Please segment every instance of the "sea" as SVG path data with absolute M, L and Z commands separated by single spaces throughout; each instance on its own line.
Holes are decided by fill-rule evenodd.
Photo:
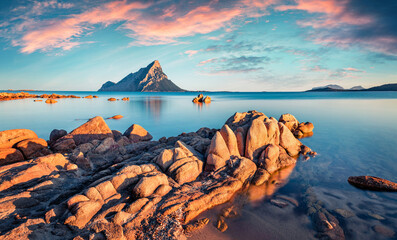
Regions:
M 215 229 L 217 210 L 221 211 L 222 206 L 204 214 L 215 219 L 211 221 L 208 227 L 191 236 L 193 239 L 316 239 L 317 234 L 310 213 L 312 204 L 316 204 L 336 217 L 347 239 L 397 239 L 397 192 L 379 192 L 357 189 L 347 182 L 348 176 L 371 175 L 397 182 L 397 92 L 206 92 L 212 99 L 211 104 L 196 104 L 191 101 L 198 93 L 194 92 L 172 93 L 90 92 L 35 92 L 33 94 L 53 93 L 78 96 L 97 95 L 98 99 L 59 99 L 57 104 L 48 104 L 27 99 L 0 102 L 0 130 L 24 128 L 34 130 L 40 138 L 48 139 L 52 129 L 73 130 L 94 116 L 102 116 L 112 130 L 117 130 L 123 133 L 131 124 L 139 124 L 151 133 L 155 140 L 198 130 L 202 127 L 221 128 L 228 118 L 236 112 L 255 110 L 277 119 L 284 113 L 291 113 L 301 122 L 312 122 L 314 126 L 313 136 L 300 140 L 305 144 L 317 152 L 317 156 L 308 160 L 300 159 L 294 167 L 280 171 L 270 185 L 251 187 L 244 192 L 239 201 L 239 215 L 227 220 L 228 229 L 222 233 Z M 281 208 L 270 201 L 278 198 L 294 199 L 298 202 Z M 124 115 L 120 120 L 106 119 L 115 115 Z M 107 100 L 110 96 L 121 100 L 112 102 Z M 130 101 L 121 101 L 122 97 L 129 97 Z

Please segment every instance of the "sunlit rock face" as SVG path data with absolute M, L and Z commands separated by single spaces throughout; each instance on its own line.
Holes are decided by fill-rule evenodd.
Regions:
M 184 90 L 180 88 L 171 81 L 163 71 L 159 61 L 156 60 L 145 67 L 134 73 L 131 73 L 118 82 L 116 83 L 109 81 L 102 85 L 102 87 L 97 91 L 120 91 L 143 92 L 179 92 Z
M 249 185 L 258 185 L 245 192 L 251 201 L 265 198 L 276 192 L 287 180 L 297 160 L 297 154 L 311 154 L 310 148 L 302 145 L 285 125 L 256 111 L 234 114 L 220 130 L 216 129 L 201 128 L 197 132 L 185 133 L 175 137 L 162 138 L 158 141 L 152 140 L 150 133 L 141 126 L 129 128 L 124 135 L 120 132 L 109 128 L 102 117 L 95 117 L 69 133 L 63 130 L 52 130 L 48 143 L 51 149 L 31 131 L 25 130 L 10 132 L 0 132 L 0 136 L 7 140 L 6 134 L 14 134 L 15 142 L 2 141 L 7 150 L 2 150 L 0 156 L 13 156 L 17 162 L 3 161 L 0 171 L 0 231 L 2 236 L 9 239 L 27 239 L 31 236 L 37 236 L 41 239 L 71 239 L 78 237 L 85 239 L 144 239 L 148 238 L 163 239 L 179 239 L 185 237 L 185 231 L 203 227 L 209 220 L 203 220 L 190 224 L 199 214 L 218 205 L 226 203 L 242 193 Z M 227 224 L 222 217 L 219 221 L 219 229 L 224 232 L 227 228 Z M 224 217 L 234 215 L 231 209 L 222 215 Z M 30 155 L 32 159 L 28 159 L 24 156 Z M 33 156 L 38 152 L 40 157 Z

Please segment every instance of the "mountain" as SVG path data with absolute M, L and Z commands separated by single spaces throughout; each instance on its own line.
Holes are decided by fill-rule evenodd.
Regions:
M 397 91 L 397 83 L 393 83 L 395 84 L 386 84 L 379 86 L 373 87 L 365 90 L 368 91 Z
M 349 89 L 350 90 L 364 90 L 366 89 L 361 86 L 355 86 Z
M 159 62 L 160 61 L 155 60 L 146 67 L 138 70 L 137 72 L 128 74 L 128 75 L 118 82 L 116 83 L 109 81 L 103 84 L 101 88 L 97 91 L 115 91 L 138 92 L 178 92 L 185 91 L 173 83 L 167 76 L 163 71 Z
M 315 91 L 313 92 L 322 91 L 342 91 L 346 90 L 342 87 L 338 85 L 332 84 L 330 85 L 318 87 L 315 87 L 310 90 L 308 90 L 308 92 L 312 92 Z

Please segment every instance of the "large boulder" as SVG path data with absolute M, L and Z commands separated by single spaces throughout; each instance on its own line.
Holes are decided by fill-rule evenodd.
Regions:
M 137 124 L 133 124 L 125 131 L 123 135 L 129 138 L 133 143 L 144 141 L 149 141 L 153 138 L 151 134 L 146 131 L 143 127 Z
M 280 136 L 280 145 L 287 151 L 290 156 L 295 156 L 299 154 L 301 149 L 302 143 L 298 140 L 295 137 L 292 133 L 283 123 L 279 122 Z
M 38 136 L 32 130 L 26 129 L 14 129 L 10 130 L 0 131 L 0 149 L 9 148 L 13 147 L 15 144 L 19 142 L 27 139 L 31 139 L 38 138 Z
M 182 184 L 196 180 L 197 177 L 202 173 L 203 169 L 203 162 L 196 157 L 194 156 L 190 156 L 192 157 L 186 157 L 179 160 L 173 163 L 168 169 L 167 174 L 169 174 L 177 183 Z
M 27 139 L 20 142 L 16 145 L 16 148 L 20 150 L 27 159 L 29 159 L 37 152 L 48 147 L 48 146 L 47 142 L 44 139 L 38 138 L 34 139 Z
M 236 135 L 234 133 L 230 128 L 229 126 L 225 124 L 220 131 L 220 133 L 225 141 L 230 153 L 230 155 L 235 156 L 240 156 Z
M 8 148 L 6 149 L 0 149 L 0 166 L 18 162 L 23 161 L 25 160 L 23 154 L 18 150 L 14 148 Z
M 111 130 L 106 123 L 102 117 L 98 116 L 92 118 L 88 121 L 65 136 L 57 140 L 56 144 L 67 139 L 73 139 L 76 145 L 87 143 L 94 140 L 101 140 L 105 139 L 109 137 L 113 137 L 112 131 Z
M 280 122 L 284 124 L 290 131 L 293 131 L 298 127 L 299 123 L 299 122 L 293 115 L 289 114 L 284 114 L 280 116 L 279 121 Z
M 207 164 L 206 168 L 213 170 L 216 170 L 226 165 L 226 161 L 230 159 L 230 153 L 226 144 L 220 132 L 218 131 L 212 139 L 211 142 L 209 149 L 207 160 Z
M 263 118 L 258 118 L 253 120 L 251 126 L 248 131 L 246 139 L 245 152 L 245 157 L 246 157 L 252 160 L 257 159 L 261 153 L 267 143 L 267 129 L 263 121 Z

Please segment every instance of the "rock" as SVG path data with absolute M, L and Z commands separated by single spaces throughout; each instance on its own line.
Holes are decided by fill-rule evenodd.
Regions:
M 197 177 L 202 173 L 203 169 L 203 162 L 192 155 L 191 157 L 186 157 L 174 162 L 168 169 L 167 172 L 177 183 L 182 184 L 196 180 Z
M 57 140 L 57 143 L 64 140 L 69 139 L 73 139 L 76 145 L 78 145 L 90 142 L 94 140 L 101 140 L 105 139 L 109 137 L 113 137 L 112 131 L 110 129 L 107 125 L 103 118 L 99 116 L 92 118 L 88 121 L 65 136 Z
M 228 125 L 225 124 L 220 131 L 220 133 L 225 141 L 226 144 L 228 148 L 229 152 L 231 156 L 240 156 L 239 150 L 238 147 L 236 135 L 233 132 Z
M 55 141 L 64 136 L 67 135 L 67 131 L 62 129 L 58 130 L 59 129 L 55 129 L 51 131 L 50 136 L 50 142 L 54 143 Z
M 226 144 L 220 132 L 216 132 L 215 136 L 212 138 L 211 143 L 209 149 L 207 160 L 207 164 L 210 169 L 217 170 L 222 167 L 226 165 L 226 161 L 230 159 L 230 153 Z
M 203 94 L 200 94 L 192 100 L 194 103 L 202 102 L 203 96 Z
M 338 214 L 344 218 L 348 218 L 356 216 L 355 215 L 354 213 L 348 210 L 342 209 L 338 209 L 340 208 L 333 210 Z
M 280 116 L 279 121 L 280 122 L 284 124 L 290 131 L 293 131 L 298 127 L 299 123 L 298 121 L 293 115 L 289 114 L 284 114 Z
M 190 233 L 203 228 L 208 224 L 210 220 L 207 218 L 204 218 L 197 220 L 192 223 L 189 224 L 184 227 L 184 229 L 186 233 Z
M 68 225 L 75 226 L 81 229 L 81 228 L 86 227 L 85 226 L 97 212 L 101 209 L 102 205 L 100 201 L 96 200 L 91 200 L 89 201 L 85 201 L 76 203 L 71 209 L 74 215 L 71 216 L 66 219 L 64 223 Z
M 271 198 L 270 203 L 280 208 L 283 208 L 288 206 L 288 203 L 284 201 L 277 199 L 272 199 Z
M 140 198 L 145 197 L 147 197 L 153 194 L 156 189 L 161 185 L 169 185 L 168 180 L 166 175 L 161 173 L 157 173 L 155 174 L 149 175 L 142 177 L 133 189 L 134 195 Z
M 14 146 L 17 143 L 24 140 L 29 139 L 34 139 L 39 137 L 32 130 L 24 129 L 12 129 L 14 130 L 10 130 L 0 131 L 0 149 L 10 148 Z
M 169 185 L 167 184 L 163 184 L 161 185 L 157 188 L 156 189 L 153 193 L 153 195 L 162 197 L 163 196 L 169 193 L 172 189 L 173 188 Z
M 115 98 L 109 98 L 108 101 L 117 101 L 117 99 Z
M 217 225 L 216 226 L 219 231 L 224 232 L 226 231 L 228 227 L 223 217 L 221 216 L 220 215 L 217 221 Z
M 117 119 L 115 120 L 120 119 L 124 117 L 121 115 L 117 115 L 113 116 L 107 119 Z
M 264 169 L 263 168 L 259 168 L 256 172 L 254 177 L 252 183 L 253 184 L 257 186 L 261 185 L 268 181 L 268 180 L 270 177 L 270 173 Z
M 232 173 L 233 177 L 239 180 L 243 183 L 248 182 L 251 180 L 255 173 L 257 169 L 256 164 L 252 161 L 249 159 L 242 157 L 240 158 L 234 158 L 232 163 L 235 168 Z
M 280 145 L 287 151 L 290 156 L 295 156 L 299 154 L 301 149 L 301 145 L 302 145 L 300 141 L 296 139 L 292 133 L 283 123 L 279 123 L 280 135 Z
M 301 133 L 302 131 L 302 135 L 305 134 L 312 132 L 314 128 L 314 125 L 312 123 L 308 122 L 304 123 L 300 123 L 298 126 L 297 131 L 298 129 Z
M 129 101 L 130 100 L 129 97 L 126 97 L 122 98 L 122 101 Z
M 123 135 L 129 138 L 133 143 L 144 141 L 149 141 L 153 138 L 151 134 L 147 132 L 144 128 L 137 124 L 133 124 L 125 131 Z
M 170 165 L 174 162 L 173 158 L 174 152 L 173 154 L 173 150 L 169 149 L 164 149 L 158 156 L 156 162 L 160 167 L 163 171 L 166 171 Z
M 116 130 L 112 130 L 112 133 L 115 141 L 119 141 L 123 136 L 121 132 Z
M 62 139 L 62 138 L 60 139 L 54 143 L 55 144 L 51 147 L 54 151 L 64 153 L 69 152 L 76 148 L 76 146 L 75 142 L 72 138 L 68 139 Z
M 0 149 L 0 166 L 1 166 L 13 163 L 20 162 L 25 160 L 23 154 L 18 150 L 14 148 L 9 148 L 5 149 Z
M 89 99 L 93 99 L 93 96 L 91 95 L 87 95 L 89 96 L 85 96 L 84 98 Z
M 36 100 L 33 101 L 35 102 L 42 102 L 44 100 L 40 100 L 36 99 Z
M 48 146 L 47 142 L 44 139 L 38 138 L 34 139 L 27 139 L 20 142 L 16 145 L 16 148 L 20 150 L 22 152 L 26 159 L 30 159 L 34 153 L 35 153 L 43 149 L 48 147 Z
M 109 150 L 114 149 L 118 147 L 117 143 L 115 142 L 113 138 L 109 137 L 102 141 L 102 143 L 97 146 L 94 151 L 96 153 L 102 154 L 108 151 Z
M 375 225 L 374 227 L 373 225 L 373 230 L 377 233 L 382 234 L 382 235 L 390 238 L 394 237 L 395 233 L 393 230 L 387 227 L 380 225 Z
M 259 166 L 265 169 L 271 174 L 279 169 L 278 163 L 279 153 L 279 148 L 278 146 L 273 144 L 269 144 L 262 153 L 259 159 Z
M 245 138 L 243 133 L 237 129 L 236 134 L 235 132 L 237 142 L 237 146 L 239 151 L 240 156 L 244 156 L 245 150 Z
M 377 220 L 380 220 L 381 221 L 386 219 L 378 214 L 372 213 L 368 213 L 368 217 L 369 216 Z
M 356 187 L 369 190 L 382 191 L 397 191 L 397 183 L 392 182 L 381 178 L 369 176 L 352 176 L 348 178 L 348 182 L 352 185 Z
M 246 157 L 252 160 L 257 159 L 258 159 L 262 151 L 267 143 L 267 130 L 262 118 L 258 118 L 254 120 L 253 120 L 251 125 L 247 133 L 245 149 L 245 157 Z
M 53 99 L 48 99 L 44 102 L 48 104 L 53 104 L 59 102 L 57 100 Z
M 204 103 L 211 103 L 211 98 L 208 96 L 206 96 L 203 100 Z

